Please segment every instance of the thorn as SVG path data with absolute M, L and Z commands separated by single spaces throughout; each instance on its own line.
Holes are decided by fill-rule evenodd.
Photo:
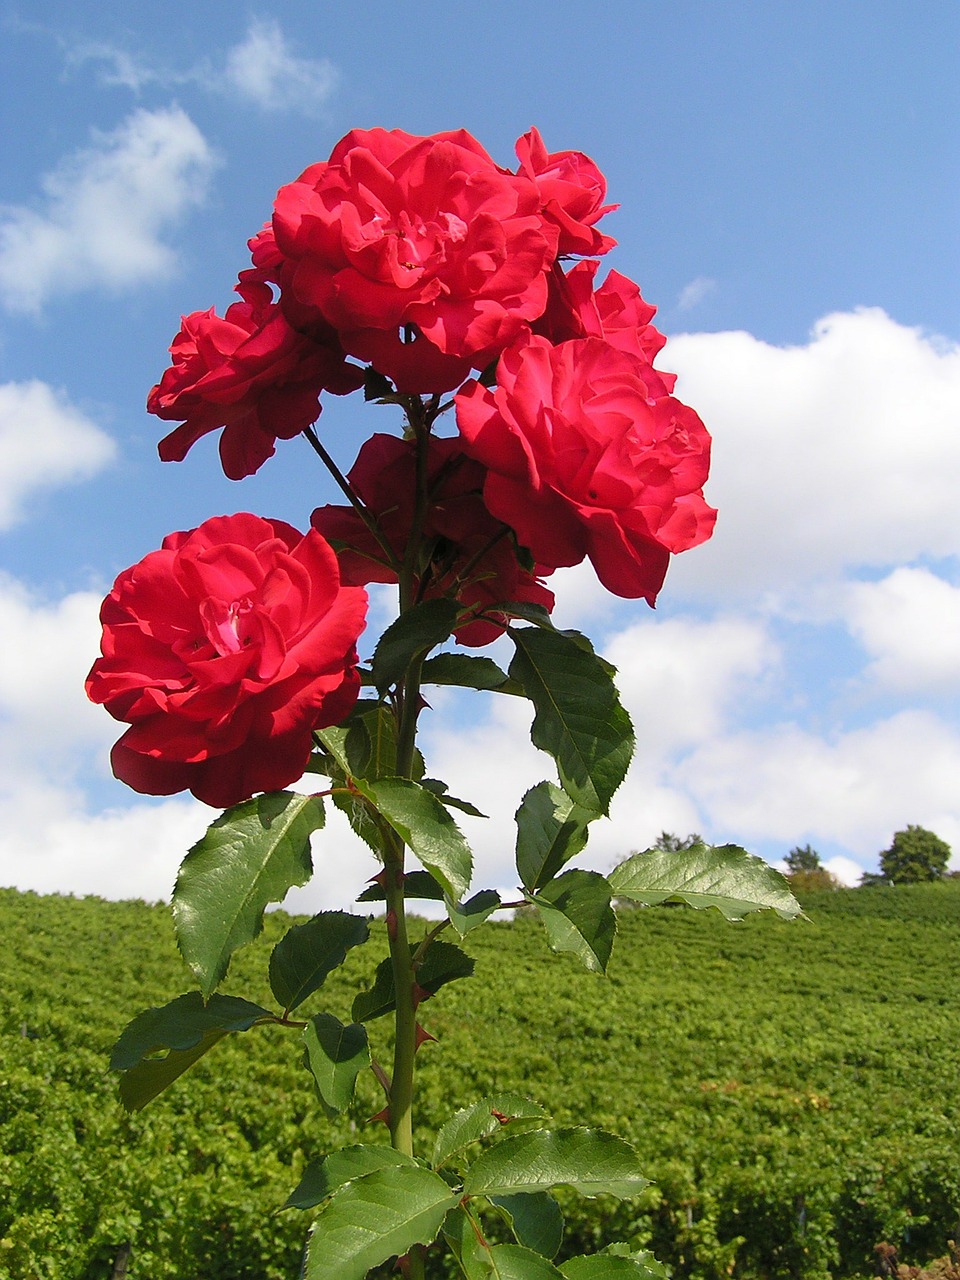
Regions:
M 396 913 L 393 909 L 386 911 L 385 919 L 388 935 L 391 941 L 395 941 L 397 936 L 398 918 Z
M 414 1010 L 424 1001 L 430 998 L 432 993 L 419 985 L 415 980 L 412 987 L 413 1002 Z
M 381 1120 L 385 1125 L 389 1127 L 390 1118 L 389 1107 L 388 1105 L 380 1111 L 368 1118 L 368 1123 L 373 1123 Z
M 436 1037 L 430 1033 L 418 1023 L 416 1023 L 415 1050 L 419 1050 L 422 1044 L 429 1042 L 438 1042 Z
M 491 1109 L 491 1114 L 497 1121 L 501 1125 L 505 1125 L 509 1123 L 512 1117 L 495 1109 Z

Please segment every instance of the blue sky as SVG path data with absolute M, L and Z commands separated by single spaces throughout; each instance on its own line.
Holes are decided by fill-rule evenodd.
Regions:
M 568 571 L 558 585 L 558 621 L 586 628 L 616 662 L 642 745 L 609 823 L 592 836 L 588 864 L 603 868 L 665 829 L 738 842 L 772 860 L 808 841 L 848 880 L 875 862 L 897 828 L 917 821 L 960 848 L 960 527 L 955 514 L 960 468 L 960 157 L 958 153 L 960 9 L 944 0 L 909 9 L 894 3 L 610 3 L 590 11 L 573 3 L 267 4 L 249 8 L 210 0 L 191 9 L 34 0 L 0 6 L 0 635 L 0 885 L 112 896 L 165 897 L 182 854 L 211 816 L 189 798 L 142 799 L 113 781 L 105 758 L 118 729 L 102 710 L 85 705 L 80 684 L 98 646 L 97 605 L 116 574 L 176 530 L 240 508 L 306 525 L 311 509 L 333 496 L 302 441 L 286 444 L 257 476 L 236 485 L 221 475 L 211 437 L 175 466 L 156 461 L 161 425 L 142 408 L 183 312 L 229 304 L 231 287 L 277 190 L 352 127 L 469 128 L 502 164 L 512 164 L 514 139 L 535 123 L 551 149 L 583 149 L 603 167 L 617 211 L 604 225 L 621 242 L 607 262 L 639 282 L 671 339 L 660 361 L 715 434 L 714 475 L 707 495 L 721 510 L 714 542 L 676 560 L 657 609 L 604 597 L 587 570 Z M 522 706 L 439 701 L 424 731 L 432 769 L 492 815 L 471 830 L 483 883 L 510 885 L 510 818 L 522 791 L 549 771 L 529 745 Z M 295 906 L 346 904 L 371 866 L 335 825 L 317 849 L 318 875 Z M 370 431 L 398 428 L 387 411 L 330 399 L 319 428 L 345 468 Z

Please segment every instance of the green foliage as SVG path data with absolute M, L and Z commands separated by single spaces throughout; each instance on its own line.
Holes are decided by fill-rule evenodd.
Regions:
M 369 936 L 367 920 L 341 911 L 320 912 L 303 924 L 293 926 L 275 947 L 270 957 L 269 978 L 273 996 L 288 1014 L 322 986 L 329 974 L 342 964 L 348 950 L 366 942 Z
M 643 853 L 634 854 L 610 873 L 609 884 L 615 896 L 649 906 L 677 900 L 695 908 L 715 907 L 729 920 L 739 920 L 751 912 L 771 910 L 783 919 L 794 919 L 802 913 L 782 875 L 759 858 L 734 845 L 711 847 L 699 842 L 678 850 L 669 850 L 656 846 Z
M 310 834 L 324 824 L 322 803 L 310 796 L 281 792 L 259 796 L 229 809 L 211 824 L 203 838 L 193 846 L 181 866 L 173 895 L 173 910 L 178 946 L 197 978 L 204 996 L 208 996 L 225 976 L 233 951 L 256 938 L 261 930 L 264 910 L 270 903 L 282 901 L 291 887 L 304 885 L 311 876 Z
M 597 872 L 576 869 L 564 873 L 544 886 L 537 895 L 529 898 L 536 906 L 547 933 L 550 945 L 556 952 L 572 952 L 588 970 L 605 973 L 613 948 L 617 925 L 616 916 L 611 904 L 612 894 L 609 882 Z
M 480 1143 L 496 1142 L 544 1119 L 511 1120 L 502 1096 L 549 1098 L 556 1127 L 597 1126 L 629 1139 L 652 1186 L 633 1201 L 557 1193 L 567 1228 L 553 1268 L 576 1277 L 573 1259 L 618 1236 L 670 1263 L 676 1280 L 848 1279 L 872 1274 L 876 1241 L 895 1241 L 903 1260 L 918 1263 L 943 1255 L 960 1211 L 960 1167 L 951 1099 L 960 1095 L 960 1060 L 954 1049 L 960 986 L 960 880 L 936 883 L 809 895 L 802 904 L 816 927 L 784 928 L 767 912 L 732 927 L 717 913 L 642 908 L 623 915 L 605 983 L 567 957 L 549 958 L 536 919 L 475 929 L 461 945 L 476 962 L 477 979 L 444 987 L 420 1012 L 441 1043 L 421 1048 L 416 1150 L 428 1155 L 456 1100 L 489 1097 Z M 302 1030 L 272 1024 L 230 1035 L 144 1111 L 128 1115 L 116 1103 L 116 1077 L 103 1066 L 133 1007 L 168 1005 L 191 980 L 175 954 L 167 908 L 0 892 L 0 1063 L 0 1275 L 16 1280 L 104 1280 L 126 1241 L 131 1246 L 128 1280 L 273 1280 L 298 1274 L 307 1218 L 298 1212 L 275 1213 L 312 1161 L 351 1144 L 385 1145 L 386 1130 L 370 1120 L 384 1099 L 368 1071 L 346 1109 L 330 1119 L 305 1088 Z M 384 952 L 384 926 L 374 921 L 371 935 L 303 1006 L 309 1019 L 318 1006 L 348 1025 L 351 1001 L 369 981 L 367 952 Z M 294 921 L 279 912 L 266 914 L 262 936 L 233 957 L 229 986 L 272 1008 L 266 972 L 270 952 Z M 487 1240 L 520 1248 L 495 1206 L 482 1216 Z M 375 1021 L 368 1027 L 378 1057 L 389 1049 L 388 1027 Z M 468 1145 L 450 1159 L 475 1164 L 484 1146 Z M 450 1275 L 430 1252 L 429 1280 Z
M 796 845 L 784 858 L 789 874 L 793 875 L 799 873 L 811 873 L 821 870 L 821 862 L 819 853 L 808 844 L 802 847 Z
M 525 794 L 516 815 L 517 832 L 516 863 L 521 882 L 528 891 L 532 892 L 555 877 L 565 864 L 585 848 L 588 835 L 588 824 L 595 815 L 579 806 L 561 789 L 549 781 L 543 781 Z
M 880 865 L 882 876 L 892 884 L 910 884 L 940 879 L 944 876 L 951 853 L 950 846 L 932 832 L 917 825 L 910 824 L 905 829 L 895 833 L 890 847 L 880 855 Z
M 304 1029 L 304 1040 L 307 1064 L 314 1078 L 319 1095 L 326 1108 L 334 1112 L 346 1110 L 354 1095 L 357 1078 L 361 1071 L 371 1063 L 366 1028 L 360 1023 L 344 1024 L 331 1013 L 315 1014 Z
M 469 1195 L 501 1196 L 541 1191 L 564 1185 L 587 1197 L 605 1194 L 624 1199 L 636 1196 L 648 1183 L 641 1170 L 637 1154 L 629 1144 L 612 1134 L 587 1127 L 555 1131 L 541 1129 L 505 1138 L 482 1153 L 470 1166 L 465 1175 L 463 1189 Z
M 517 682 L 536 710 L 530 734 L 535 745 L 555 758 L 564 790 L 579 805 L 596 814 L 607 814 L 610 800 L 624 778 L 633 753 L 634 741 L 629 717 L 622 707 L 607 664 L 595 654 L 583 636 L 535 627 L 508 629 L 516 650 L 508 675 Z
M 307 1248 L 303 1280 L 363 1280 L 371 1268 L 407 1252 L 414 1244 L 431 1242 L 437 1235 L 447 1213 L 456 1206 L 458 1197 L 437 1174 L 414 1165 L 392 1165 L 350 1180 L 338 1188 L 321 1210 L 314 1224 Z
M 402 839 L 453 901 L 457 901 L 469 888 L 472 871 L 472 854 L 459 828 L 438 798 L 433 793 L 417 783 L 403 778 L 383 778 L 372 783 L 356 778 L 357 789 L 363 794 L 384 820 Z
M 399 616 L 383 633 L 375 649 L 372 665 L 373 677 L 377 689 L 382 693 L 403 677 L 411 661 L 416 655 L 424 654 L 449 638 L 455 625 L 459 610 L 456 601 L 446 598 L 435 598 L 418 604 Z

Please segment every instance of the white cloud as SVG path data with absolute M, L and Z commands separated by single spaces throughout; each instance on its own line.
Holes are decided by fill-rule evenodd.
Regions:
M 860 582 L 847 585 L 844 613 L 851 632 L 873 658 L 863 677 L 888 690 L 900 692 L 923 690 L 960 691 L 960 590 L 924 568 L 901 567 L 878 582 Z
M 277 22 L 273 20 L 255 20 L 250 23 L 245 39 L 228 51 L 224 76 L 226 84 L 239 96 L 268 111 L 298 110 L 310 115 L 325 105 L 338 85 L 338 71 L 328 59 L 314 59 L 298 56 L 290 46 Z
M 695 308 L 707 296 L 716 289 L 717 282 L 714 278 L 698 276 L 687 284 L 680 292 L 677 303 L 678 310 L 686 311 Z
M 723 619 L 711 622 L 672 619 L 661 622 L 643 620 L 616 635 L 605 647 L 605 656 L 618 667 L 617 686 L 637 729 L 639 759 L 660 761 L 670 752 L 697 744 L 719 733 L 733 701 L 755 696 L 776 669 L 780 655 L 761 625 L 747 620 Z
M 325 106 L 339 85 L 339 72 L 330 59 L 303 57 L 289 43 L 278 22 L 272 19 L 252 19 L 242 40 L 227 49 L 221 66 L 206 58 L 182 70 L 155 64 L 106 41 L 86 41 L 66 51 L 68 65 L 96 64 L 100 83 L 109 87 L 124 87 L 138 94 L 151 85 L 169 89 L 187 85 L 237 98 L 267 112 L 290 111 L 312 116 Z
M 136 111 L 113 133 L 96 135 L 93 146 L 74 154 L 43 179 L 43 207 L 7 206 L 0 210 L 0 299 L 9 311 L 36 314 L 51 297 L 92 287 L 119 290 L 162 276 L 176 267 L 177 255 L 160 236 L 192 206 L 201 202 L 216 159 L 201 133 L 181 109 Z
M 181 861 L 187 850 L 202 835 L 213 814 L 189 796 L 90 813 L 81 791 L 36 780 L 32 786 L 19 788 L 15 795 L 0 795 L 0 885 L 44 893 L 95 894 L 109 899 L 142 898 L 151 901 L 168 899 Z
M 918 330 L 898 325 L 878 308 L 831 315 L 817 323 L 808 346 L 774 348 L 744 332 L 682 335 L 669 342 L 663 364 L 680 372 L 678 395 L 696 408 L 714 435 L 713 469 L 706 495 L 721 510 L 713 540 L 677 559 L 671 571 L 671 588 L 711 599 L 752 599 L 767 593 L 794 595 L 814 582 L 863 566 L 892 567 L 923 556 L 942 557 L 960 555 L 960 526 L 956 518 L 956 494 L 960 485 L 960 348 L 930 339 Z
M 108 746 L 118 736 L 116 723 L 100 708 L 87 701 L 83 686 L 86 675 L 99 650 L 100 628 L 98 618 L 101 597 L 92 592 L 75 592 L 53 602 L 40 599 L 15 579 L 0 575 L 0 629 L 4 642 L 4 662 L 0 666 L 0 795 L 15 796 L 54 776 L 70 785 L 78 767 L 89 765 L 91 759 L 100 758 L 105 770 Z
M 824 860 L 822 866 L 842 885 L 849 887 L 856 887 L 860 882 L 864 868 L 858 863 L 849 858 L 839 855 Z
M 0 384 L 0 529 L 8 528 L 22 518 L 27 500 L 35 491 L 87 479 L 112 461 L 116 450 L 113 441 L 61 394 L 39 380 Z
M 675 767 L 675 781 L 696 795 L 713 826 L 742 833 L 744 839 L 775 839 L 789 843 L 827 841 L 843 845 L 854 857 L 872 865 L 895 831 L 914 821 L 935 831 L 952 844 L 960 834 L 960 796 L 956 790 L 960 770 L 960 734 L 928 711 L 905 710 L 870 726 L 822 737 L 794 725 L 778 725 L 755 731 L 726 733 L 703 745 Z

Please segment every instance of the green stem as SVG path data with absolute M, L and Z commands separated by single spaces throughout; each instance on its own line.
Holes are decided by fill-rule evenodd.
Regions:
M 400 565 L 394 552 L 382 532 L 376 519 L 355 493 L 312 427 L 306 427 L 303 433 L 311 446 L 321 459 L 334 480 L 346 497 L 382 550 L 390 567 L 399 572 Z
M 413 1156 L 413 1109 L 416 1042 L 415 967 L 407 932 L 403 879 L 403 846 L 398 839 L 385 860 L 385 887 L 387 903 L 387 925 L 396 1001 L 394 1063 L 388 1098 L 388 1122 L 392 1147 L 407 1155 Z M 410 1280 L 424 1280 L 424 1253 L 420 1247 L 414 1247 L 409 1254 L 407 1274 Z

